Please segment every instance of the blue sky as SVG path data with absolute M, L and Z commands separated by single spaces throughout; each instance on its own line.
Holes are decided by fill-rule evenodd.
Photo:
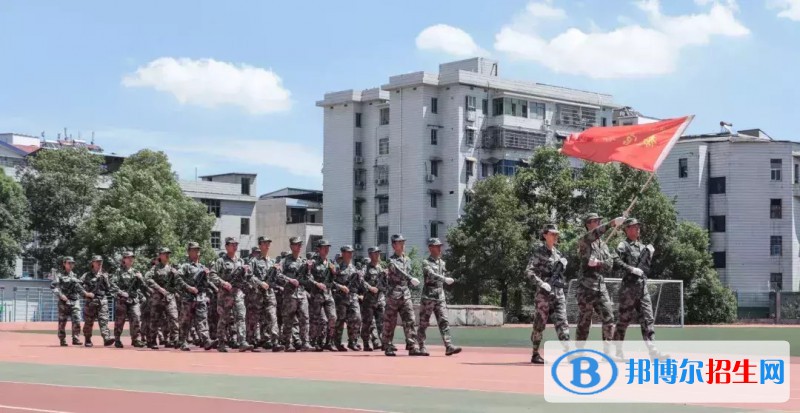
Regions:
M 761 127 L 774 138 L 800 140 L 800 83 L 796 74 L 800 65 L 800 0 L 732 1 L 727 0 L 631 1 L 499 1 L 376 2 L 150 1 L 125 2 L 1 0 L 0 5 L 0 130 L 53 137 L 64 128 L 86 140 L 94 130 L 97 143 L 110 152 L 129 154 L 144 147 L 165 150 L 181 178 L 230 171 L 259 173 L 259 194 L 285 186 L 321 188 L 322 112 L 314 104 L 327 91 L 374 87 L 386 83 L 390 75 L 422 70 L 436 72 L 439 63 L 482 54 L 500 61 L 500 76 L 614 94 L 616 101 L 658 118 L 696 114 L 690 133 L 716 132 L 720 120 L 732 122 L 735 129 Z

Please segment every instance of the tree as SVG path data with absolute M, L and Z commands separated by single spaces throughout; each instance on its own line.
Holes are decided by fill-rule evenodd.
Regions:
M 99 254 L 117 263 L 123 251 L 130 250 L 136 253 L 138 265 L 146 265 L 156 254 L 159 247 L 166 246 L 173 250 L 176 258 L 184 251 L 187 243 L 192 240 L 201 244 L 204 260 L 210 261 L 215 257 L 210 245 L 210 233 L 215 219 L 204 205 L 184 195 L 164 153 L 147 150 L 142 150 L 126 159 L 118 171 L 114 174 L 111 186 L 100 199 L 92 216 L 80 229 L 81 250 L 79 256 Z
M 13 274 L 16 260 L 22 252 L 22 245 L 27 239 L 29 234 L 27 228 L 29 224 L 28 211 L 28 205 L 22 187 L 10 177 L 6 175 L 4 171 L 0 168 L 0 278 L 8 278 Z
M 102 156 L 92 153 L 85 149 L 42 149 L 29 158 L 27 166 L 19 172 L 20 180 L 30 207 L 30 220 L 29 229 L 34 233 L 35 239 L 33 246 L 25 254 L 36 259 L 42 268 L 48 269 L 55 267 L 58 256 L 71 255 L 77 247 L 75 240 L 78 227 L 86 220 L 99 194 L 97 187 L 102 169 Z
M 734 293 L 727 287 L 722 284 L 716 272 L 712 269 L 705 269 L 703 273 L 694 279 L 688 290 L 685 312 L 685 319 L 688 324 L 707 324 L 730 323 L 737 318 L 737 301 Z

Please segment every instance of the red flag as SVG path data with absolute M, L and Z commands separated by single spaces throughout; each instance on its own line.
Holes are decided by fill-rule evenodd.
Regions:
M 594 127 L 581 132 L 570 135 L 563 145 L 561 152 L 566 155 L 599 163 L 620 162 L 637 169 L 653 172 L 659 167 L 694 116 L 663 120 L 658 122 L 639 125 L 610 127 Z

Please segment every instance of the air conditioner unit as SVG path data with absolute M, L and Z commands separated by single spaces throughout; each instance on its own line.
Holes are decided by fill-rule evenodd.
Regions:
M 358 164 L 364 163 L 363 162 L 363 157 L 359 156 L 355 156 L 354 158 L 354 162 Z
M 388 180 L 383 178 L 379 178 L 381 179 L 376 179 L 376 184 L 379 185 L 386 185 L 388 182 Z
M 436 177 L 435 175 L 429 174 L 425 176 L 427 177 L 426 178 L 427 182 L 434 182 Z
M 360 244 L 355 244 L 354 247 L 356 250 L 360 250 L 362 249 L 362 245 Z
M 466 119 L 469 121 L 473 121 L 473 123 L 476 119 L 476 111 L 472 110 L 468 110 L 466 113 Z

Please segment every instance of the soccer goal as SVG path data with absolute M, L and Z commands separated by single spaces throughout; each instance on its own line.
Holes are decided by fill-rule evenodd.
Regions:
M 647 280 L 647 285 L 652 301 L 656 326 L 665 327 L 683 327 L 684 323 L 683 280 Z M 572 279 L 569 284 L 567 294 L 567 316 L 569 324 L 574 325 L 578 322 L 578 308 L 576 295 L 577 279 Z M 618 308 L 619 304 L 618 295 L 622 280 L 618 278 L 605 278 L 606 283 L 613 306 L 615 319 L 618 319 Z M 596 313 L 593 318 L 593 325 L 601 325 L 600 319 Z

